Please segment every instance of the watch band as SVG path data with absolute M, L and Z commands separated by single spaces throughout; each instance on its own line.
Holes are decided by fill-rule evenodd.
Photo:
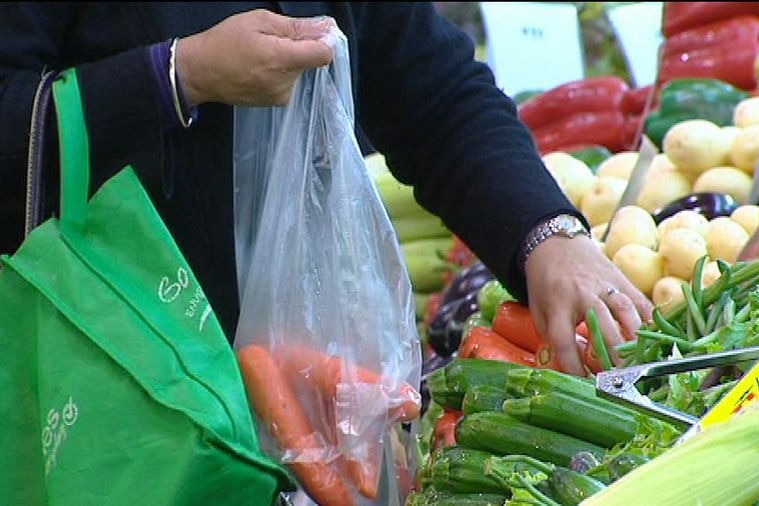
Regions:
M 569 214 L 560 214 L 547 220 L 533 228 L 527 235 L 520 251 L 519 265 L 523 269 L 526 261 L 530 254 L 543 242 L 550 237 L 557 235 L 569 238 L 581 235 L 591 236 L 589 232 L 580 219 L 573 215 Z

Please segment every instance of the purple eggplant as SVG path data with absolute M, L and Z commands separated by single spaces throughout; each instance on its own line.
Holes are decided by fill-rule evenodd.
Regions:
M 475 263 L 459 271 L 450 284 L 446 287 L 441 300 L 441 305 L 462 298 L 473 291 L 477 291 L 486 283 L 495 277 L 486 266 L 480 262 Z
M 739 205 L 732 196 L 728 194 L 715 192 L 701 192 L 699 193 L 692 193 L 674 201 L 652 213 L 654 220 L 657 225 L 664 220 L 683 210 L 693 210 L 703 215 L 708 220 L 721 216 L 729 216 Z
M 424 413 L 427 409 L 431 399 L 429 389 L 427 383 L 427 378 L 431 373 L 440 368 L 445 366 L 455 358 L 457 354 L 452 354 L 448 356 L 442 356 L 437 354 L 433 351 L 429 351 L 426 355 L 422 365 L 420 390 L 421 398 L 421 412 Z
M 428 327 L 428 343 L 436 353 L 442 356 L 449 356 L 457 350 L 461 342 L 464 327 L 468 318 L 479 309 L 477 298 L 478 290 L 473 290 L 460 298 L 446 303 L 442 305 Z

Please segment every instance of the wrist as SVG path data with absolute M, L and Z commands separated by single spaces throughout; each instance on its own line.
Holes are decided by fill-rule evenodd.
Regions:
M 519 253 L 519 266 L 523 270 L 527 260 L 534 250 L 541 244 L 548 239 L 556 236 L 570 239 L 580 235 L 590 237 L 590 233 L 584 223 L 578 218 L 571 214 L 560 214 L 547 219 L 540 223 L 528 232 L 523 243 Z
M 178 119 L 184 128 L 189 128 L 195 120 L 196 112 L 196 108 L 192 106 L 192 102 L 188 102 L 187 98 L 183 89 L 182 82 L 177 66 L 177 47 L 179 39 L 174 38 L 169 49 L 169 61 L 168 76 L 172 98 L 172 102 Z

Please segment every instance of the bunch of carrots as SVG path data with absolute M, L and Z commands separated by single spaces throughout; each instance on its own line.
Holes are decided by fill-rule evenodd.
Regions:
M 365 368 L 348 363 L 341 358 L 302 345 L 285 345 L 270 349 L 255 343 L 237 349 L 237 356 L 249 400 L 258 418 L 266 427 L 281 451 L 294 456 L 287 463 L 303 488 L 315 502 L 323 506 L 350 506 L 359 502 L 356 492 L 370 499 L 377 499 L 382 459 L 382 437 L 367 435 L 365 445 L 361 445 L 361 456 L 340 452 L 338 458 L 332 458 L 339 446 L 337 442 L 337 421 L 333 411 L 335 398 L 341 385 L 353 383 L 375 385 L 383 390 L 389 399 L 387 419 L 393 421 L 411 421 L 419 415 L 421 404 L 420 392 L 406 382 L 394 387 L 380 374 Z M 313 390 L 310 401 L 316 398 L 326 401 L 323 412 L 309 415 L 298 392 L 298 384 L 304 382 Z M 318 425 L 326 425 L 326 429 L 320 430 Z M 314 420 L 315 415 L 323 419 Z
M 505 301 L 498 306 L 490 326 L 482 325 L 472 326 L 462 340 L 458 353 L 458 357 L 502 360 L 540 368 L 549 368 L 561 371 L 561 367 L 549 342 L 542 337 L 535 326 L 532 316 L 528 307 L 516 301 Z M 583 321 L 576 328 L 576 341 L 584 364 L 591 373 L 596 373 L 604 369 L 595 349 L 587 323 Z

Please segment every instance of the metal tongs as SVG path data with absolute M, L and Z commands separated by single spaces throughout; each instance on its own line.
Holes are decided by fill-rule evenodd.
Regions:
M 692 426 L 698 423 L 700 419 L 684 412 L 658 404 L 639 392 L 635 384 L 642 379 L 697 370 L 709 367 L 728 365 L 759 359 L 759 346 L 755 346 L 698 356 L 655 362 L 600 372 L 596 376 L 596 388 L 601 395 L 616 401 L 621 401 L 635 408 L 639 408 L 678 426 Z

